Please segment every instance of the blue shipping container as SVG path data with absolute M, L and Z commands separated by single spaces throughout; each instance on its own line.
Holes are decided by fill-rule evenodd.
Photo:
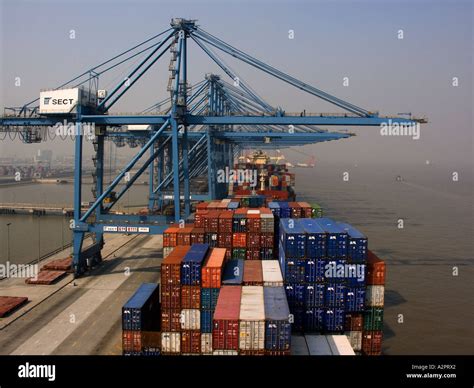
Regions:
M 213 318 L 214 310 L 201 310 L 200 313 L 200 331 L 203 333 L 212 333 L 213 325 Z
M 125 304 L 122 308 L 122 330 L 154 330 L 159 329 L 159 320 L 157 316 L 160 316 L 159 291 L 159 285 L 152 283 L 143 283 L 136 291 L 133 295 Z
M 291 304 L 290 306 L 291 314 L 293 318 L 291 325 L 291 328 L 293 332 L 302 332 L 304 331 L 305 323 L 305 319 L 306 309 L 303 307 L 291 307 Z
M 181 285 L 189 285 L 196 286 L 201 285 L 201 269 L 207 254 L 208 248 L 209 250 L 209 245 L 205 244 L 193 244 L 185 256 L 181 264 Z
M 239 203 L 237 202 L 229 202 L 228 206 L 226 207 L 230 210 L 235 210 L 239 208 Z
M 290 218 L 291 216 L 291 209 L 288 203 L 289 202 L 279 201 L 278 203 L 280 207 L 280 218 Z
M 314 307 L 310 308 L 307 308 L 305 312 L 304 332 L 308 332 L 320 331 L 323 329 L 324 325 L 325 309 L 318 307 Z
M 348 236 L 348 249 L 347 256 L 349 261 L 353 263 L 362 263 L 366 262 L 367 257 L 368 245 L 368 241 L 367 237 L 358 230 L 349 224 L 343 223 L 338 222 L 338 225 L 347 232 Z
M 242 285 L 243 281 L 244 260 L 238 259 L 232 259 L 225 264 L 224 271 L 222 278 L 222 285 Z
M 352 264 L 347 264 L 347 270 L 348 276 L 346 277 L 346 281 L 347 285 L 352 286 L 361 286 L 365 285 L 365 278 L 366 266 L 365 264 L 357 263 L 350 263 Z
M 328 258 L 347 258 L 347 244 L 348 236 L 346 231 L 342 228 L 333 220 L 329 218 L 316 218 L 311 220 L 315 221 L 326 233 L 326 254 Z
M 311 284 L 305 284 L 305 307 L 323 307 L 325 304 L 325 293 L 326 285 L 319 283 L 315 283 Z
M 305 286 L 302 284 L 292 284 L 290 283 L 285 285 L 285 289 L 287 297 L 287 300 L 291 310 L 293 310 L 292 307 L 300 306 L 304 306 Z
M 357 312 L 364 311 L 365 305 L 366 290 L 364 285 L 364 287 L 351 287 L 347 288 L 346 293 L 345 307 L 347 312 Z
M 331 283 L 326 285 L 325 296 L 325 303 L 327 307 L 345 307 L 345 285 L 337 283 Z
M 305 281 L 308 283 L 321 282 L 326 280 L 325 274 L 326 268 L 328 261 L 321 259 L 307 259 L 305 262 Z
M 306 234 L 306 257 L 311 258 L 325 258 L 327 253 L 326 250 L 326 233 L 322 227 L 312 219 L 308 218 L 305 218 L 300 220 Z
M 290 349 L 291 341 L 291 335 L 290 312 L 284 288 L 282 287 L 264 287 L 264 300 L 265 322 L 265 350 L 275 350 L 284 351 Z
M 280 217 L 280 207 L 278 202 L 270 202 L 268 205 L 268 207 L 272 212 L 275 217 Z
M 324 324 L 324 330 L 332 332 L 340 332 L 344 330 L 344 326 L 345 312 L 343 308 L 329 308 L 325 311 Z
M 305 232 L 298 219 L 285 218 L 280 220 L 280 239 L 286 258 L 304 258 L 306 254 L 306 236 Z
M 214 310 L 216 306 L 220 290 L 219 288 L 201 288 L 201 308 L 204 309 Z
M 306 260 L 302 259 L 296 259 L 286 258 L 284 266 L 284 278 L 285 282 L 290 283 L 305 283 L 305 274 Z

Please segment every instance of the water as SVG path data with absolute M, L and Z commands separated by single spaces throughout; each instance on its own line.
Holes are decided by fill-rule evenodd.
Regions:
M 410 166 L 354 166 L 327 164 L 321 161 L 315 169 L 296 169 L 296 190 L 299 200 L 315 201 L 321 204 L 327 216 L 353 224 L 368 236 L 370 248 L 378 253 L 387 263 L 386 307 L 384 321 L 384 352 L 388 354 L 471 354 L 474 348 L 473 313 L 474 309 L 473 208 L 473 176 L 470 170 L 459 170 L 460 181 L 453 182 L 450 170 L 431 165 L 422 166 L 415 170 Z M 37 259 L 39 249 L 42 254 L 61 246 L 63 240 L 70 241 L 70 235 L 65 217 L 40 216 L 40 247 L 38 247 L 38 217 L 22 216 L 0 216 L 1 261 L 6 261 L 6 223 L 10 222 L 11 262 L 26 262 Z M 28 202 L 72 204 L 73 185 L 31 185 L 0 189 L 0 202 Z M 138 186 L 122 199 L 122 206 L 145 205 L 147 186 Z M 84 188 L 84 201 L 90 200 L 90 186 Z M 349 172 L 349 182 L 343 182 L 342 175 L 344 171 Z M 398 229 L 398 219 L 403 219 L 404 229 Z M 453 267 L 458 267 L 458 276 L 453 276 Z M 403 182 L 396 182 L 398 174 L 404 178 Z
M 412 167 L 398 168 L 380 166 L 376 169 L 362 166 L 339 166 L 319 164 L 316 169 L 297 169 L 297 193 L 301 193 L 300 199 L 313 200 L 321 204 L 327 216 L 354 224 L 369 237 L 369 248 L 377 252 L 387 263 L 387 276 L 384 324 L 384 352 L 388 354 L 472 354 L 474 347 L 474 331 L 472 323 L 474 318 L 474 244 L 472 199 L 473 195 L 473 179 L 471 171 L 462 171 L 458 182 L 452 182 L 452 171 L 431 166 L 426 166 L 413 171 Z M 344 182 L 342 178 L 345 171 L 349 172 L 349 182 Z M 403 230 L 398 228 L 398 219 L 404 220 Z M 398 183 L 395 178 L 399 174 L 406 180 Z M 458 276 L 453 276 L 453 267 L 458 267 Z

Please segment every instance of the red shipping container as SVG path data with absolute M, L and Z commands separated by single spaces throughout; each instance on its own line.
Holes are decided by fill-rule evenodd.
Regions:
M 201 290 L 200 286 L 181 286 L 181 309 L 200 309 L 201 294 Z
M 193 227 L 187 226 L 182 228 L 178 228 L 177 237 L 177 245 L 191 245 L 191 239 L 190 237 Z
M 220 212 L 216 210 L 212 210 L 205 214 L 204 217 L 204 226 L 205 232 L 209 232 L 218 233 L 219 229 L 219 218 Z
M 363 332 L 362 337 L 362 354 L 372 356 L 381 355 L 382 350 L 382 346 L 383 332 L 381 331 L 370 331 L 366 332 Z
M 260 248 L 247 248 L 246 253 L 246 260 L 259 260 L 261 259 L 260 254 Z
M 188 330 L 181 333 L 181 352 L 189 354 L 199 354 L 201 351 L 201 332 L 196 330 Z
M 199 213 L 197 213 L 195 214 L 194 225 L 196 228 L 204 228 L 204 220 L 207 215 L 210 212 L 207 210 L 203 210 Z
M 222 350 L 239 350 L 239 324 L 240 308 L 242 288 L 241 286 L 223 286 L 220 291 L 216 307 L 213 318 L 213 329 L 212 333 L 213 339 L 213 349 Z
M 367 274 L 366 285 L 385 285 L 386 269 L 385 262 L 376 256 L 372 251 L 368 250 L 367 263 Z
M 124 352 L 141 352 L 142 350 L 142 331 L 125 330 L 123 331 L 122 332 L 122 347 Z
M 261 233 L 260 236 L 260 247 L 265 248 L 270 248 L 274 247 L 274 234 L 272 233 L 266 232 L 268 233 Z
M 351 314 L 346 314 L 345 321 L 345 331 L 362 331 L 363 329 L 363 315 L 360 313 L 349 313 Z
M 207 210 L 208 204 L 207 202 L 200 202 L 195 206 L 196 212 L 196 214 L 202 213 L 203 211 Z
M 194 227 L 191 232 L 191 245 L 196 244 L 203 244 L 204 242 L 204 237 L 205 235 L 204 228 L 198 228 Z
M 225 259 L 227 261 L 232 259 L 232 248 L 226 248 L 226 252 Z
M 261 260 L 246 260 L 244 263 L 243 284 L 247 286 L 263 286 L 263 275 L 262 264 Z
M 161 303 L 163 309 L 177 309 L 181 308 L 181 287 L 178 285 L 165 285 L 161 287 Z
M 225 248 L 232 248 L 232 243 L 233 237 L 232 233 L 220 233 L 218 236 L 218 247 Z
M 302 210 L 300 205 L 296 202 L 289 202 L 288 205 L 289 205 L 291 209 L 291 213 L 292 217 L 290 218 L 301 218 L 302 214 L 301 210 Z
M 202 268 L 202 288 L 221 288 L 221 276 L 223 271 L 223 267 L 225 260 L 226 252 L 226 248 L 213 248 L 205 264 Z
M 250 232 L 260 232 L 261 228 L 261 223 L 260 212 L 257 211 L 259 210 L 249 210 L 247 213 L 247 231 Z
M 247 234 L 245 233 L 233 233 L 232 247 L 235 248 L 246 248 L 247 246 Z
M 298 202 L 298 203 L 301 207 L 301 217 L 304 218 L 311 218 L 312 216 L 312 209 L 310 205 L 306 202 Z
M 168 227 L 163 233 L 163 247 L 175 247 L 177 244 L 177 232 L 179 231 L 179 227 Z
M 219 218 L 219 233 L 232 233 L 233 215 L 233 211 L 224 211 L 220 213 Z
M 162 262 L 161 267 L 161 286 L 170 285 L 179 285 L 181 280 L 180 277 L 181 263 L 184 257 L 190 248 L 190 246 L 176 246 L 173 250 Z
M 181 324 L 180 320 L 181 316 L 181 309 L 161 309 L 161 328 L 162 332 L 177 332 L 181 331 Z
M 249 232 L 247 235 L 247 247 L 250 248 L 260 248 L 260 234 L 256 232 Z

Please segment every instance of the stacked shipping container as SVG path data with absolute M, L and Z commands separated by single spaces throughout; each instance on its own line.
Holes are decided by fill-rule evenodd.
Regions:
M 122 349 L 124 355 L 159 355 L 161 346 L 160 331 L 160 315 L 159 288 L 158 284 L 143 283 L 135 293 L 125 304 L 122 309 Z
M 285 287 L 291 311 L 294 317 L 293 330 L 301 332 L 345 332 L 355 350 L 367 354 L 376 354 L 381 352 L 379 346 L 383 322 L 383 283 L 384 275 L 382 269 L 383 262 L 368 251 L 366 237 L 350 225 L 336 222 L 327 218 L 282 218 L 280 224 L 279 257 L 285 280 Z
M 271 259 L 275 258 L 275 219 L 270 209 L 262 207 L 257 209 L 245 208 L 238 208 L 232 211 L 228 208 L 217 210 L 207 210 L 211 207 L 216 207 L 223 202 L 211 203 L 198 204 L 194 224 L 188 224 L 184 227 L 171 227 L 165 230 L 163 241 L 163 257 L 167 257 L 174 247 L 199 243 L 206 243 L 212 248 L 217 247 L 226 249 L 226 259 L 245 259 L 250 260 Z M 224 206 L 231 207 L 237 202 L 226 202 Z
M 225 248 L 211 248 L 206 244 L 195 244 L 189 247 L 176 247 L 162 263 L 163 301 L 162 319 L 163 331 L 161 337 L 163 354 L 181 354 L 256 355 L 288 355 L 290 343 L 290 320 L 289 309 L 283 286 L 283 280 L 278 261 L 274 260 L 225 260 L 226 252 Z

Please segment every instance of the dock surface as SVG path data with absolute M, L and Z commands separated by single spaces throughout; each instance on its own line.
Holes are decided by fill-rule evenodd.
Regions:
M 26 296 L 31 301 L 11 315 L 0 320 L 0 354 L 25 355 L 122 355 L 121 336 L 121 307 L 142 282 L 159 282 L 160 266 L 162 255 L 162 236 L 143 236 L 109 235 L 103 250 L 103 263 L 89 274 L 74 280 L 71 273 L 54 285 L 26 285 L 23 279 L 5 279 L 0 282 L 0 295 L 17 296 Z M 59 254 L 49 259 L 58 258 Z

